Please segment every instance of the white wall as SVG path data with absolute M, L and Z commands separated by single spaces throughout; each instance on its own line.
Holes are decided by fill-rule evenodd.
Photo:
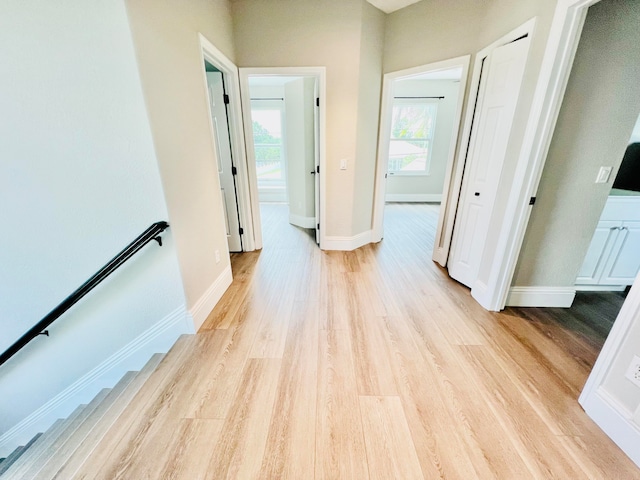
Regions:
M 390 195 L 412 195 L 423 196 L 427 195 L 431 198 L 436 198 L 442 194 L 453 129 L 455 125 L 460 82 L 452 80 L 397 80 L 394 84 L 394 96 L 431 96 L 435 97 L 444 96 L 444 99 L 437 100 L 437 115 L 433 142 L 429 175 L 392 175 L 388 177 L 386 191 L 388 200 Z
M 198 34 L 202 33 L 207 39 L 233 61 L 234 57 L 230 9 L 227 0 L 191 0 L 187 6 L 182 2 L 158 2 L 151 0 L 125 0 L 150 124 L 177 250 L 189 310 L 196 313 L 202 305 L 211 306 L 219 280 L 225 278 L 230 268 L 224 221 L 224 214 L 211 127 L 204 68 Z M 216 249 L 222 253 L 220 262 L 216 264 L 215 253 Z
M 0 3 L 0 102 L 2 113 L 0 117 L 0 222 L 3 231 L 0 240 L 0 351 L 6 348 L 153 222 L 168 218 L 141 89 L 124 2 L 84 2 L 79 0 L 35 1 L 6 0 Z M 41 337 L 0 368 L 0 436 L 143 333 L 152 331 L 162 320 L 178 313 L 166 332 L 109 371 L 32 427 L 45 427 L 53 415 L 67 415 L 77 399 L 87 401 L 102 386 L 116 381 L 128 369 L 139 368 L 153 352 L 168 348 L 180 333 L 187 331 L 184 312 L 185 303 L 172 229 L 163 235 L 165 247 L 150 244 L 48 329 L 52 337 Z M 38 430 L 21 432 L 32 436 Z
M 603 0 L 589 9 L 589 11 L 546 162 L 538 193 L 538 201 L 533 209 L 514 279 L 514 286 L 573 286 L 622 158 L 640 109 L 640 51 L 637 47 L 640 42 L 640 3 L 632 0 Z M 594 184 L 600 166 L 613 166 L 614 170 L 607 184 Z
M 375 35 L 365 35 L 372 41 L 372 45 L 362 46 L 363 18 L 377 22 L 374 30 L 381 30 L 384 15 L 363 0 L 283 0 L 276 2 L 258 2 L 251 0 L 237 0 L 232 3 L 236 56 L 239 67 L 265 67 L 326 66 L 327 72 L 326 124 L 327 130 L 325 171 L 320 173 L 327 179 L 326 203 L 327 225 L 323 226 L 328 236 L 351 236 L 371 227 L 372 200 L 377 128 L 377 111 L 379 107 L 381 72 L 375 73 L 377 59 L 381 64 L 381 50 L 376 47 Z M 367 89 L 361 89 L 361 47 L 367 51 Z M 339 170 L 341 159 L 347 159 L 348 170 Z M 359 214 L 361 207 L 354 202 L 363 202 L 366 215 Z M 368 152 L 358 142 L 361 135 Z M 354 219 L 354 211 L 358 211 L 358 218 Z M 363 116 L 366 107 L 369 113 Z

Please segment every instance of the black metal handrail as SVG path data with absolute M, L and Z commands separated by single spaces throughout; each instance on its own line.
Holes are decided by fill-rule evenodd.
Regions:
M 148 243 L 154 240 L 162 247 L 162 238 L 158 235 L 165 231 L 169 226 L 168 222 L 162 221 L 153 224 L 148 228 L 97 272 L 64 300 L 28 331 L 4 352 L 0 356 L 0 365 L 3 364 L 25 346 L 32 340 L 40 335 L 50 335 L 46 329 L 49 326 L 94 288 Z

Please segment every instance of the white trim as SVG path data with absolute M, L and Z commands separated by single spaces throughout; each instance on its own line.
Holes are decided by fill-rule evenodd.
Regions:
M 385 202 L 388 203 L 398 202 L 415 203 L 440 203 L 442 200 L 442 194 L 391 194 L 387 193 L 385 196 Z
M 0 456 L 6 455 L 38 433 L 46 430 L 59 418 L 67 417 L 78 405 L 90 402 L 102 388 L 113 387 L 126 372 L 141 369 L 153 354 L 167 352 L 181 334 L 186 333 L 184 326 L 188 324 L 186 308 L 183 304 L 87 373 L 5 433 L 0 438 Z
M 193 323 L 196 332 L 200 328 L 215 306 L 231 284 L 233 280 L 231 265 L 228 265 L 225 269 L 189 311 L 190 314 L 193 319 Z
M 247 157 L 242 116 L 239 74 L 237 66 L 200 33 L 199 35 L 200 49 L 205 86 L 206 84 L 206 73 L 204 69 L 204 60 L 209 61 L 221 71 L 225 77 L 225 86 L 230 99 L 230 103 L 228 108 L 230 141 L 235 165 L 237 169 L 236 184 L 240 222 L 244 230 L 242 237 L 243 251 L 252 251 L 262 247 L 262 240 L 260 226 L 260 208 L 253 204 L 250 177 L 247 167 Z
M 309 229 L 315 229 L 316 225 L 315 217 L 307 217 L 300 215 L 293 214 L 289 213 L 289 223 L 302 228 Z
M 588 415 L 620 448 L 639 468 L 640 466 L 640 450 L 637 445 L 640 445 L 640 430 L 638 426 L 633 423 L 631 413 L 617 402 L 601 387 L 595 393 L 584 399 L 582 397 L 580 402 Z
M 372 231 L 369 230 L 351 237 L 327 236 L 325 239 L 323 250 L 352 251 L 372 242 Z
M 605 292 L 617 292 L 624 291 L 627 287 L 623 285 L 582 285 L 576 284 L 575 287 L 576 291 L 582 291 Z
M 388 163 L 389 139 L 389 132 L 391 128 L 391 117 L 393 106 L 393 81 L 400 78 L 428 72 L 447 69 L 458 66 L 462 67 L 458 100 L 455 116 L 454 125 L 451 136 L 451 143 L 448 155 L 442 198 L 446 199 L 450 191 L 449 186 L 452 171 L 455 167 L 455 154 L 463 108 L 470 60 L 470 54 L 442 61 L 384 74 L 383 81 L 378 146 L 372 227 L 372 241 L 377 242 L 381 241 L 383 237 L 384 206 L 386 198 L 386 178 Z
M 252 138 L 251 108 L 248 78 L 253 75 L 262 76 L 308 76 L 317 78 L 320 102 L 319 111 L 319 133 L 320 155 L 319 162 L 320 172 L 320 226 L 326 225 L 326 175 L 324 175 L 326 162 L 326 67 L 266 67 L 262 68 L 239 68 L 240 86 L 242 94 L 242 107 L 244 123 L 244 131 L 248 170 L 248 179 L 251 186 L 251 199 L 252 211 L 259 211 L 259 200 L 257 190 L 257 180 L 255 164 L 255 155 Z M 254 228 L 256 236 L 256 248 L 262 248 L 262 239 L 259 223 Z M 326 239 L 325 228 L 320 228 L 320 248 L 325 248 L 324 244 Z M 258 223 L 260 219 L 254 213 L 254 221 L 258 218 Z M 258 233 L 261 237 L 258 247 Z
M 511 287 L 507 301 L 507 306 L 518 307 L 556 307 L 567 308 L 571 307 L 576 294 L 576 289 L 568 287 Z
M 634 282 L 606 340 L 579 398 L 580 403 L 586 412 L 611 439 L 635 462 L 640 466 L 640 451 L 638 447 L 640 440 L 631 419 L 631 413 L 619 406 L 602 388 L 610 369 L 635 323 L 640 322 L 640 274 Z M 619 372 L 620 376 L 625 373 Z
M 503 252 L 502 258 L 493 263 L 488 279 L 486 292 L 481 295 L 473 295 L 480 304 L 489 310 L 501 310 L 505 305 L 523 242 L 531 210 L 528 199 L 535 197 L 568 81 L 588 7 L 599 0 L 558 0 L 546 47 L 516 168 L 504 217 L 504 221 L 499 233 L 496 248 L 496 252 Z

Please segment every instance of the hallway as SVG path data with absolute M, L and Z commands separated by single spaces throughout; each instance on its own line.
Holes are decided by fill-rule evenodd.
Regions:
M 585 415 L 576 401 L 602 342 L 601 335 L 579 341 L 559 322 L 552 325 L 553 335 L 536 325 L 538 321 L 513 308 L 499 314 L 486 312 L 472 300 L 467 289 L 453 281 L 430 259 L 429 214 L 411 215 L 400 205 L 387 209 L 387 233 L 383 242 L 350 252 L 322 252 L 307 232 L 286 223 L 286 208 L 271 205 L 263 209 L 264 251 L 233 255 L 234 282 L 197 335 L 182 338 L 151 377 L 147 397 L 140 393 L 133 403 L 139 410 L 128 410 L 83 467 L 84 478 L 175 478 L 410 479 L 414 478 L 483 479 L 639 479 L 639 470 Z

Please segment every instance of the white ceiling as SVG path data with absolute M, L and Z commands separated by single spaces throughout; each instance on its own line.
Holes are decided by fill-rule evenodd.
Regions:
M 416 3 L 421 0 L 367 0 L 368 2 L 384 12 L 388 14 L 401 9 L 409 5 Z

